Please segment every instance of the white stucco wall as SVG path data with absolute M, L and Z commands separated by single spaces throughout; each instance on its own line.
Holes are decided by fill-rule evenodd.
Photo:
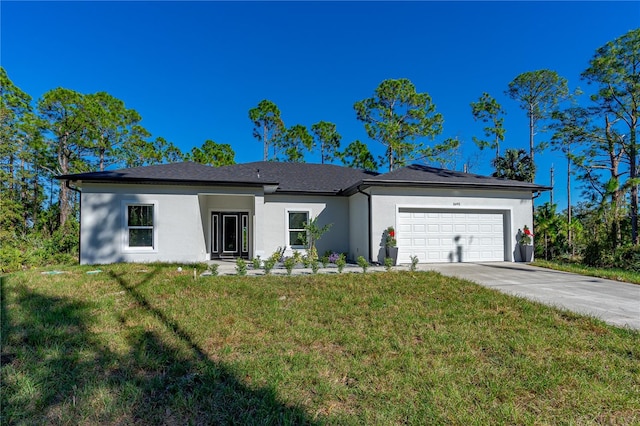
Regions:
M 466 211 L 499 211 L 505 214 L 505 260 L 513 260 L 516 232 L 525 225 L 532 226 L 532 200 L 530 191 L 428 189 L 372 187 L 366 190 L 371 193 L 372 219 L 372 238 L 370 244 L 369 233 L 368 198 L 359 192 L 349 197 L 263 194 L 262 188 L 213 188 L 189 186 L 89 184 L 82 185 L 81 242 L 81 263 L 146 262 L 162 261 L 175 262 L 198 262 L 210 259 L 211 211 L 245 211 L 249 213 L 251 238 L 250 257 L 258 255 L 264 258 L 270 255 L 278 248 L 286 246 L 288 210 L 310 211 L 311 217 L 318 217 L 320 226 L 331 223 L 332 227 L 318 242 L 318 251 L 321 255 L 327 250 L 348 253 L 352 260 L 361 255 L 370 260 L 384 261 L 381 254 L 382 234 L 389 225 L 398 228 L 397 213 L 400 208 L 409 207 Z M 156 206 L 156 246 L 154 251 L 125 249 L 124 202 L 151 203 Z
M 369 232 L 369 214 L 368 199 L 364 194 L 357 193 L 349 197 L 349 250 L 348 255 L 349 259 L 354 260 L 359 256 L 365 257 L 365 259 L 370 260 L 369 242 L 368 238 Z
M 211 211 L 249 211 L 251 240 L 250 257 L 271 255 L 277 248 L 286 245 L 287 210 L 305 210 L 310 212 L 312 217 L 318 217 L 320 227 L 332 222 L 330 230 L 319 240 L 317 245 L 320 255 L 326 250 L 349 252 L 349 198 L 321 196 L 264 195 L 261 188 L 215 188 L 180 186 L 93 184 L 82 185 L 81 240 L 81 263 L 88 264 L 123 262 L 198 262 L 210 259 Z M 126 202 L 155 204 L 155 216 L 156 236 L 154 249 L 133 250 L 125 247 L 124 238 L 126 231 L 124 214 Z
M 380 262 L 384 262 L 382 235 L 389 226 L 393 226 L 398 230 L 397 215 L 398 210 L 403 207 L 409 207 L 439 209 L 454 211 L 500 211 L 505 213 L 505 260 L 514 261 L 514 252 L 517 231 L 526 224 L 531 228 L 532 222 L 532 200 L 530 191 L 476 190 L 404 188 L 371 188 L 373 216 L 372 221 L 372 242 L 371 247 L 372 257 Z
M 331 228 L 327 231 L 317 243 L 318 252 L 321 257 L 326 250 L 341 252 L 349 252 L 349 199 L 342 197 L 328 196 L 274 195 L 265 195 L 264 200 L 262 221 L 263 257 L 270 256 L 277 248 L 286 246 L 287 220 L 288 220 L 287 211 L 292 210 L 309 211 L 312 217 L 318 217 L 318 225 L 332 224 Z M 292 254 L 291 248 L 287 247 L 286 255 Z
M 178 188 L 124 185 L 85 185 L 82 189 L 81 234 L 81 263 L 146 262 L 164 261 L 179 262 L 196 262 L 204 260 L 206 256 L 206 248 L 198 198 L 193 188 Z M 126 202 L 141 203 L 153 203 L 156 207 L 154 220 L 157 231 L 153 250 L 137 249 L 129 249 L 125 247 L 125 206 Z
M 190 186 L 87 184 L 82 185 L 81 238 L 80 259 L 82 264 L 89 264 L 123 262 L 154 262 L 158 261 L 191 263 L 210 259 L 210 215 L 212 210 L 222 210 L 253 211 L 255 189 L 217 188 L 213 193 L 210 188 Z M 154 219 L 157 232 L 153 250 L 127 249 L 124 244 L 125 226 L 124 208 L 126 202 L 143 203 L 154 203 L 156 211 Z M 232 196 L 228 194 L 244 193 L 242 196 Z

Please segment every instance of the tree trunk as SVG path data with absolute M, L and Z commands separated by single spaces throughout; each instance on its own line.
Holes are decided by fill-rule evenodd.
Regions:
M 529 108 L 529 127 L 530 133 L 529 137 L 530 151 L 530 156 L 531 162 L 535 168 L 534 153 L 534 133 L 535 127 L 534 114 L 533 105 L 531 104 Z M 529 182 L 533 183 L 535 175 L 535 171 L 532 171 L 531 173 Z
M 61 228 L 64 226 L 69 215 L 69 188 L 66 186 L 64 181 L 60 181 L 59 200 L 58 200 L 60 209 L 59 214 L 59 225 Z M 68 133 L 59 137 L 58 154 L 58 164 L 60 168 L 60 172 L 63 174 L 69 174 L 69 159 L 70 155 L 67 151 L 67 141 L 69 137 Z
M 611 195 L 613 204 L 612 209 L 612 220 L 613 222 L 611 226 L 612 248 L 615 249 L 622 241 L 621 229 L 619 225 L 619 213 L 621 201 L 621 189 L 620 191 L 619 183 Z M 615 137 L 612 133 L 611 127 L 612 125 L 607 115 L 605 115 L 605 135 L 607 143 L 610 165 L 610 177 L 618 180 L 619 176 L 618 172 L 620 159 L 616 156 L 615 143 Z
M 567 157 L 567 216 L 567 239 L 568 245 L 571 250 L 572 255 L 575 255 L 575 252 L 573 248 L 572 241 L 571 223 L 572 217 L 571 194 L 571 160 L 568 154 Z M 569 154 L 569 152 L 566 153 Z
M 268 135 L 266 126 L 267 125 L 263 126 L 263 160 L 266 161 L 268 160 L 268 149 L 269 151 Z
M 59 226 L 62 228 L 65 224 L 69 215 L 69 190 L 65 184 L 67 182 L 61 181 L 60 185 L 59 198 L 60 213 L 59 214 Z M 67 172 L 63 170 L 63 174 L 66 174 Z M 66 167 L 68 171 L 68 166 L 65 165 L 65 169 Z
M 34 229 L 38 227 L 38 214 L 39 206 L 38 199 L 39 187 L 38 182 L 39 174 L 39 170 L 37 165 L 35 165 L 34 172 L 33 200 L 32 209 L 33 207 L 32 217 Z
M 638 185 L 634 184 L 631 188 L 631 214 L 632 236 L 632 242 L 634 245 L 638 245 Z M 635 128 L 632 128 L 630 136 L 630 147 L 629 151 L 630 169 L 629 179 L 633 179 L 637 178 L 637 156 L 636 135 Z
M 22 205 L 22 234 L 26 235 L 28 223 L 28 216 L 27 187 L 25 165 L 24 159 L 21 159 L 20 166 L 20 193 L 19 198 Z
M 548 239 L 547 234 L 545 231 L 544 238 L 544 250 L 545 260 L 548 260 Z
M 100 171 L 104 171 L 104 164 L 105 154 L 105 150 L 104 148 L 100 148 L 99 153 L 99 169 Z

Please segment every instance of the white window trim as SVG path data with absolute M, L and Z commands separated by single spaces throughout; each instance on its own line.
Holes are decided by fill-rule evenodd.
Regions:
M 307 220 L 310 220 L 312 217 L 312 213 L 310 209 L 302 208 L 286 208 L 285 211 L 285 215 L 284 219 L 285 225 L 284 227 L 285 231 L 285 237 L 286 247 L 293 249 L 306 249 L 307 247 L 303 245 L 291 245 L 290 238 L 289 217 L 289 213 L 307 213 Z
M 129 253 L 158 253 L 158 247 L 159 209 L 157 200 L 123 200 L 121 204 L 122 220 L 122 251 Z M 128 207 L 134 205 L 153 205 L 153 247 L 129 247 Z

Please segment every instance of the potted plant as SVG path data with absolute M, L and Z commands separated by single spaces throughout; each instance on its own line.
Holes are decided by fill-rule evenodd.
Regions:
M 398 252 L 396 236 L 394 227 L 391 226 L 386 229 L 384 238 L 385 244 L 386 257 L 392 259 L 393 265 L 397 265 L 397 260 Z
M 524 225 L 523 229 L 518 231 L 519 237 L 519 245 L 521 261 L 526 262 L 531 262 L 533 259 L 533 239 L 534 235 L 528 227 L 527 225 Z

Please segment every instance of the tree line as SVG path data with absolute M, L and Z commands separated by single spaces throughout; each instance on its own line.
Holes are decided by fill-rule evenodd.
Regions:
M 472 119 L 485 124 L 482 135 L 471 139 L 480 150 L 492 150 L 494 176 L 533 182 L 536 174 L 535 155 L 548 148 L 561 152 L 566 159 L 568 206 L 566 212 L 556 213 L 556 205 L 548 203 L 536 210 L 537 251 L 540 256 L 551 257 L 582 255 L 588 251 L 599 253 L 638 243 L 637 211 L 638 205 L 637 144 L 636 134 L 640 96 L 640 28 L 628 32 L 598 49 L 580 77 L 593 89 L 587 100 L 580 89 L 569 90 L 568 80 L 549 69 L 521 73 L 505 87 L 505 94 L 519 105 L 528 118 L 529 146 L 502 150 L 507 134 L 504 124 L 505 110 L 490 93 L 484 93 L 470 105 Z M 131 167 L 187 160 L 217 166 L 233 164 L 236 156 L 231 146 L 208 140 L 184 153 L 173 143 L 159 136 L 153 137 L 141 124 L 141 115 L 108 93 L 82 94 L 66 88 L 54 88 L 36 101 L 12 83 L 4 69 L 0 67 L 0 182 L 0 261 L 2 265 L 30 263 L 28 257 L 46 259 L 77 250 L 77 196 L 64 184 L 54 183 L 53 177 L 62 174 L 104 170 L 109 167 Z M 300 123 L 286 127 L 279 108 L 266 98 L 247 112 L 253 126 L 253 136 L 262 144 L 264 160 L 303 162 L 307 154 L 316 153 L 322 163 L 342 162 L 346 166 L 368 170 L 393 170 L 412 162 L 423 162 L 456 169 L 462 141 L 455 137 L 436 140 L 442 133 L 444 120 L 428 93 L 418 91 L 409 79 L 390 79 L 381 82 L 370 97 L 353 103 L 355 117 L 362 123 L 369 139 L 383 145 L 383 154 L 375 158 L 366 143 L 356 140 L 341 148 L 342 137 L 334 123 L 320 120 L 308 128 Z M 571 180 L 574 175 L 580 181 L 584 200 L 572 209 Z M 582 238 L 586 225 L 597 238 Z M 547 140 L 539 140 L 542 133 L 549 136 Z

